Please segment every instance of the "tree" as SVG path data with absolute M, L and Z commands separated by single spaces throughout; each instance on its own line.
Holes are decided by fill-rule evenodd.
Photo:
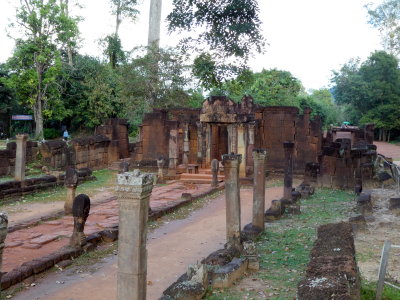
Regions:
M 62 121 L 72 130 L 81 129 L 79 130 L 91 129 L 101 124 L 104 119 L 112 117 L 118 117 L 123 109 L 120 98 L 121 80 L 117 72 L 108 65 L 101 62 L 97 58 L 88 56 L 76 55 L 76 66 L 73 68 L 64 67 L 63 71 L 63 75 L 59 83 L 62 87 L 62 100 L 69 115 Z
M 400 74 L 399 63 L 396 57 L 383 51 L 375 51 L 367 60 L 361 64 L 357 61 L 352 61 L 344 66 L 340 71 L 334 73 L 332 80 L 333 85 L 333 93 L 335 100 L 338 104 L 345 104 L 350 105 L 350 111 L 357 116 L 358 121 L 362 124 L 372 122 L 376 124 L 376 127 L 382 129 L 382 135 L 386 136 L 386 132 L 395 128 L 399 129 L 398 115 L 400 104 Z
M 112 34 L 105 37 L 102 41 L 104 48 L 105 48 L 104 53 L 109 59 L 110 66 L 115 69 L 118 63 L 125 60 L 125 54 L 122 49 L 122 45 L 119 36 L 119 29 L 122 22 L 123 18 L 126 18 L 135 21 L 139 12 L 136 8 L 138 4 L 138 0 L 110 0 L 111 6 L 111 13 L 116 17 L 115 26 L 115 32 Z
M 67 43 L 68 38 L 77 32 L 77 25 L 75 20 L 66 16 L 62 11 L 56 0 L 21 0 L 21 6 L 17 9 L 16 22 L 19 27 L 22 31 L 24 38 L 16 39 L 16 47 L 12 57 L 9 59 L 8 64 L 13 72 L 6 84 L 15 90 L 17 98 L 20 102 L 31 107 L 34 113 L 35 127 L 35 133 L 37 137 L 43 137 L 43 125 L 44 117 L 50 117 L 61 118 L 65 115 L 60 100 L 60 92 L 57 83 L 57 78 L 61 72 L 61 61 L 59 49 Z
M 61 16 L 65 18 L 66 20 L 66 24 L 68 24 L 69 23 L 72 27 L 68 30 L 64 30 L 62 39 L 65 40 L 67 49 L 68 63 L 72 68 L 73 66 L 73 50 L 76 46 L 77 42 L 77 39 L 79 35 L 79 30 L 77 25 L 81 18 L 79 17 L 76 17 L 72 19 L 76 22 L 69 22 L 70 18 L 69 11 L 69 0 L 60 0 Z
M 182 39 L 180 44 L 183 51 L 187 53 L 197 52 L 198 58 L 195 62 L 195 74 L 205 86 L 215 85 L 215 83 L 221 84 L 224 79 L 229 78 L 229 75 L 238 74 L 245 69 L 248 59 L 253 52 L 262 52 L 264 45 L 264 40 L 261 33 L 261 22 L 258 15 L 259 11 L 257 0 L 234 0 L 230 1 L 218 0 L 214 1 L 192 0 L 173 0 L 173 10 L 167 17 L 169 24 L 168 28 L 170 32 L 176 31 L 181 34 L 189 32 L 190 36 Z M 226 61 L 233 61 L 230 64 Z M 196 68 L 202 71 L 196 71 Z M 230 73 L 226 73 L 229 69 Z
M 124 117 L 128 118 L 130 124 L 136 127 L 140 124 L 144 113 L 150 111 L 152 107 L 165 108 L 184 106 L 190 104 L 194 106 L 198 105 L 197 100 L 197 95 L 190 96 L 186 90 L 189 80 L 187 73 L 188 66 L 185 62 L 185 58 L 178 52 L 171 49 L 137 48 L 129 62 L 118 69 L 120 76 L 121 91 L 120 96 L 122 102 L 125 108 L 125 113 Z M 158 64 L 157 73 L 154 73 L 154 65 L 156 61 Z M 160 80 L 154 80 L 155 77 Z
M 243 71 L 236 79 L 227 81 L 221 88 L 225 94 L 234 100 L 238 101 L 245 95 L 250 95 L 254 98 L 256 103 L 263 105 L 275 105 L 298 106 L 297 96 L 299 95 L 303 88 L 301 82 L 290 73 L 291 72 L 275 69 L 267 70 L 263 69 L 260 73 L 254 73 L 248 70 Z
M 400 55 L 400 2 L 397 0 L 384 0 L 383 2 L 374 8 L 370 4 L 366 6 L 368 11 L 369 17 L 369 23 L 374 27 L 378 29 L 381 35 L 382 44 L 384 48 L 384 50 L 396 56 Z

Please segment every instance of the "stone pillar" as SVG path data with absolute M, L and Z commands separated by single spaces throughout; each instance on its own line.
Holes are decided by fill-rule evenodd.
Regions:
M 197 123 L 196 121 L 197 129 L 197 164 L 201 165 L 203 161 L 203 137 L 202 130 L 203 132 L 202 125 L 202 124 L 199 120 Z
M 207 123 L 206 132 L 206 167 L 210 166 L 211 160 L 211 154 L 212 140 L 212 136 L 211 138 L 212 133 L 211 124 Z
M 284 148 L 285 160 L 284 181 L 284 192 L 283 199 L 290 201 L 292 200 L 292 194 L 293 172 L 293 161 L 294 147 L 294 143 L 292 142 L 284 142 L 283 144 Z
M 263 231 L 265 229 L 264 222 L 265 200 L 265 173 L 267 154 L 267 150 L 263 149 L 254 149 L 253 152 L 254 169 L 253 198 L 253 214 L 252 225 L 259 228 Z
M 84 234 L 84 227 L 90 211 L 90 198 L 84 194 L 80 194 L 74 199 L 72 208 L 72 212 L 74 220 L 74 226 L 73 233 L 70 239 L 70 245 L 75 248 L 80 248 L 86 244 L 86 237 Z
M 183 163 L 186 167 L 188 165 L 189 161 L 189 125 L 190 124 L 186 123 L 184 125 L 184 135 L 183 152 Z
M 65 214 L 71 214 L 73 210 L 73 204 L 75 197 L 76 190 L 78 183 L 78 173 L 76 169 L 70 167 L 66 169 L 65 179 L 64 184 L 67 189 L 67 195 L 66 200 L 64 206 L 64 210 Z
M 246 162 L 247 142 L 247 135 L 246 128 L 242 123 L 239 127 L 238 125 L 237 134 L 237 152 L 234 152 L 241 155 L 242 155 L 242 164 L 240 165 L 239 174 L 240 178 L 244 178 L 247 177 L 246 174 Z
M 116 189 L 119 201 L 119 230 L 118 253 L 117 295 L 118 300 L 146 300 L 147 255 L 146 244 L 149 201 L 153 186 L 153 174 L 142 173 L 138 170 L 133 170 L 135 171 L 122 174 L 118 174 L 117 181 L 118 184 Z
M 212 182 L 211 186 L 214 187 L 218 187 L 218 177 L 219 165 L 219 161 L 217 159 L 213 159 L 211 163 L 212 178 Z
M 238 130 L 237 124 L 229 124 L 227 128 L 228 132 L 228 136 L 229 152 L 232 153 L 238 153 L 238 148 L 237 144 L 238 140 Z
M 6 213 L 2 212 L 0 214 L 0 270 L 2 266 L 2 260 L 3 250 L 5 246 L 5 241 L 7 234 L 8 221 L 8 217 Z M 1 283 L 2 275 L 4 273 L 0 272 L 0 281 Z M 4 299 L 1 296 L 1 290 L 0 293 L 0 299 Z
M 226 209 L 226 227 L 227 241 L 228 247 L 233 247 L 241 250 L 241 218 L 240 195 L 239 169 L 241 161 L 241 155 L 230 154 L 226 154 L 222 156 L 224 168 L 225 178 L 225 187 Z
M 177 162 L 178 156 L 178 130 L 176 129 L 172 129 L 170 130 L 169 143 L 169 174 L 171 175 L 175 175 L 176 173 Z
M 26 157 L 26 151 L 28 134 L 17 134 L 16 137 L 16 151 L 15 172 L 15 180 L 20 181 L 24 181 L 25 179 Z
M 158 174 L 158 178 L 157 182 L 159 183 L 163 183 L 164 181 L 164 173 L 163 169 L 165 165 L 165 161 L 163 157 L 162 156 L 157 159 Z

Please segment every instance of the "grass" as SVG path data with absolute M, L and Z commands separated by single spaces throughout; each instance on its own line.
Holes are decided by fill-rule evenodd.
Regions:
M 117 241 L 116 243 L 106 244 L 101 245 L 101 246 L 94 251 L 89 251 L 74 259 L 73 262 L 70 267 L 79 267 L 85 271 L 92 270 L 91 266 L 96 263 L 100 261 L 104 258 L 117 253 L 118 245 Z
M 362 300 L 375 300 L 377 283 L 376 282 L 370 283 L 372 282 L 367 282 L 363 280 L 362 282 L 361 297 Z M 382 300 L 400 300 L 400 291 L 393 288 L 389 286 L 385 285 L 382 297 Z
M 90 198 L 90 196 L 97 192 L 104 190 L 113 186 L 115 181 L 115 171 L 111 171 L 107 169 L 93 171 L 93 175 L 96 176 L 97 180 L 85 182 L 78 186 L 76 192 L 77 195 L 81 193 L 88 194 Z M 65 201 L 66 193 L 66 188 L 63 186 L 57 186 L 54 188 L 50 189 L 40 192 L 33 194 L 28 195 L 21 197 L 21 202 L 41 202 L 43 203 L 59 201 Z M 3 204 L 0 204 L 0 208 Z
M 240 286 L 227 290 L 213 290 L 208 292 L 206 299 L 227 299 L 231 300 L 240 299 L 292 299 L 296 298 L 297 284 L 304 276 L 304 272 L 309 260 L 309 254 L 316 237 L 316 228 L 323 224 L 338 222 L 348 218 L 354 202 L 354 194 L 345 191 L 325 189 L 319 189 L 312 197 L 301 201 L 302 215 L 285 215 L 285 217 L 270 224 L 256 242 L 259 255 L 260 266 L 260 270 L 251 275 L 253 280 L 261 283 L 260 288 L 249 288 Z

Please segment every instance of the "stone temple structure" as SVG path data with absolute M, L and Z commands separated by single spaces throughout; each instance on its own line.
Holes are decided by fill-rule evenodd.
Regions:
M 240 177 L 252 177 L 253 169 L 252 149 L 267 149 L 268 153 L 267 170 L 283 170 L 284 164 L 284 155 L 283 142 L 290 141 L 294 143 L 294 172 L 303 173 L 307 162 L 318 162 L 318 157 L 322 144 L 321 119 L 317 116 L 311 121 L 310 117 L 311 109 L 306 108 L 302 115 L 297 107 L 273 106 L 261 106 L 254 103 L 252 97 L 244 97 L 238 104 L 224 96 L 215 96 L 205 100 L 201 109 L 195 109 L 181 108 L 165 110 L 155 110 L 151 113 L 146 114 L 140 129 L 140 136 L 135 148 L 132 159 L 136 161 L 149 162 L 154 161 L 162 157 L 169 160 L 169 168 L 172 169 L 181 164 L 196 164 L 203 168 L 210 168 L 212 159 L 221 160 L 222 154 L 233 153 L 242 155 L 242 162 L 240 168 Z

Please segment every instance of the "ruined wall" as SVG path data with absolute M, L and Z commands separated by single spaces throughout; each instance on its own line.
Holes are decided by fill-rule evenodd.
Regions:
M 16 152 L 16 142 L 8 142 L 6 150 L 0 150 L 0 176 L 5 176 L 12 175 L 14 172 Z M 38 143 L 33 141 L 27 141 L 26 152 L 26 163 L 30 163 L 37 159 L 39 151 Z
M 306 278 L 298 284 L 297 300 L 342 299 L 360 299 L 360 291 L 361 287 L 355 254 L 354 238 L 351 224 L 342 222 L 340 223 L 323 225 L 318 228 L 317 237 L 310 255 L 310 260 L 306 272 Z
M 130 155 L 129 151 L 128 124 L 126 119 L 119 119 L 113 118 L 115 119 L 109 119 L 105 120 L 103 124 L 97 127 L 95 131 L 95 135 L 101 135 L 105 136 L 110 140 L 115 142 L 112 143 L 118 143 L 118 149 L 119 155 L 118 159 L 121 158 L 128 158 Z

